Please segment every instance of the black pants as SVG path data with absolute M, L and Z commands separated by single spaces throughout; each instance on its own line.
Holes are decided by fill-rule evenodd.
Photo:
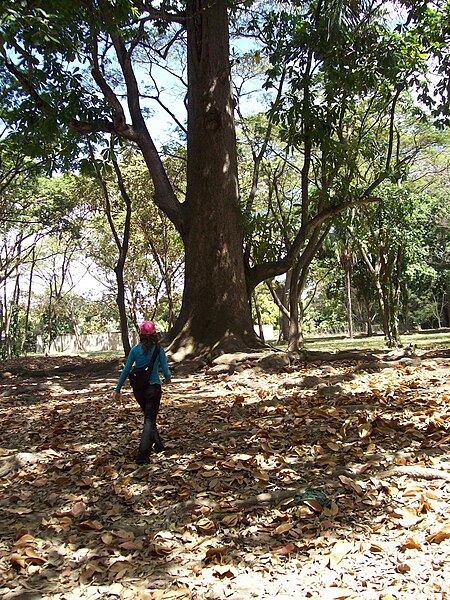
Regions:
M 142 389 L 134 389 L 134 395 L 141 408 L 144 413 L 144 425 L 137 455 L 136 462 L 141 463 L 147 463 L 154 443 L 156 452 L 163 451 L 164 446 L 160 438 L 156 423 L 158 413 L 161 399 L 161 385 L 157 384 L 150 384 Z

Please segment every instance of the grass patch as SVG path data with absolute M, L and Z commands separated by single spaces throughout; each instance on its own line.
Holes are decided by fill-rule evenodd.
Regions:
M 85 358 L 88 358 L 96 360 L 99 359 L 103 360 L 107 360 L 120 359 L 125 357 L 124 352 L 110 351 L 100 351 L 96 352 L 90 352 L 80 353 L 79 355 Z
M 335 336 L 311 338 L 306 338 L 306 348 L 310 350 L 336 351 L 347 350 L 377 350 L 386 349 L 385 341 L 382 335 L 377 336 L 348 338 L 343 336 Z M 405 334 L 401 336 L 401 341 L 404 346 L 410 344 L 416 344 L 419 349 L 426 349 L 450 347 L 450 331 L 440 332 L 433 331 L 429 332 Z

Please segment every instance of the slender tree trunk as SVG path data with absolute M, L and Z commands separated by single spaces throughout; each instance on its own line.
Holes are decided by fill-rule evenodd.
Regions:
M 289 291 L 289 308 L 290 316 L 289 329 L 288 352 L 299 355 L 300 349 L 299 311 L 299 283 L 301 270 L 301 266 L 298 262 L 292 270 L 292 274 Z
M 352 256 L 348 251 L 344 251 L 341 255 L 341 263 L 344 269 L 345 296 L 346 300 L 346 306 L 348 329 L 348 334 L 350 338 L 354 338 L 353 310 L 352 303 L 351 286 L 352 264 Z
M 399 311 L 400 303 L 401 281 L 403 254 L 403 248 L 398 245 L 395 255 L 395 259 L 393 260 L 392 269 L 391 284 L 389 288 L 391 294 L 390 309 L 390 326 L 392 338 L 394 345 L 397 346 L 401 345 L 399 326 Z
M 389 303 L 386 294 L 386 288 L 382 284 L 382 280 L 384 276 L 384 270 L 382 265 L 385 263 L 382 253 L 383 249 L 381 248 L 378 255 L 375 260 L 374 266 L 361 243 L 360 245 L 360 249 L 362 257 L 366 264 L 373 279 L 378 298 L 378 301 L 382 323 L 386 344 L 391 348 L 395 343 L 391 335 L 390 321 L 388 311 Z
M 292 270 L 289 293 L 290 317 L 290 326 L 288 347 L 289 351 L 295 354 L 300 354 L 304 347 L 303 324 L 304 308 L 301 296 L 306 284 L 308 272 L 312 261 L 318 250 L 322 247 L 325 237 L 328 235 L 331 225 L 329 224 L 322 227 L 321 225 L 315 228 L 306 246 L 300 255 L 296 264 Z
M 121 334 L 122 343 L 125 355 L 128 356 L 131 348 L 128 331 L 128 322 L 125 298 L 125 288 L 123 266 L 124 265 L 118 264 L 114 269 L 116 275 L 117 289 L 116 301 L 119 313 L 119 317 Z
M 279 284 L 274 288 L 270 282 L 267 282 L 267 286 L 271 294 L 273 299 L 279 310 L 279 332 L 278 343 L 284 342 L 288 342 L 289 338 L 289 324 L 290 316 L 288 306 L 289 302 L 287 282 L 290 281 L 291 271 L 286 274 L 286 279 L 284 284 Z
M 264 342 L 265 338 L 264 337 L 264 333 L 262 317 L 257 297 L 256 291 L 254 291 L 252 295 L 255 308 L 255 312 L 256 314 L 259 331 L 259 335 L 262 341 Z
M 376 281 L 378 293 L 380 297 L 380 309 L 382 313 L 384 333 L 388 347 L 396 347 L 401 345 L 398 326 L 398 315 L 400 296 L 401 264 L 402 262 L 402 248 L 399 246 L 385 253 L 380 261 L 381 269 L 376 272 L 378 276 Z
M 280 314 L 280 341 L 288 342 L 289 338 L 290 322 L 290 317 L 287 316 L 285 312 L 281 311 Z M 286 273 L 285 283 L 280 289 L 280 299 L 284 307 L 289 307 L 289 291 L 291 283 L 292 273 L 292 269 Z
M 441 300 L 439 295 L 433 295 L 434 299 L 433 305 L 434 307 L 434 321 L 430 321 L 429 327 L 434 328 L 432 329 L 437 329 L 441 327 L 440 313 L 441 311 Z
M 401 290 L 402 302 L 403 322 L 403 326 L 406 332 L 408 332 L 411 330 L 410 315 L 410 308 L 409 303 L 410 299 L 410 295 L 407 283 L 404 282 Z
M 304 329 L 304 318 L 305 308 L 302 296 L 306 285 L 308 272 L 309 272 L 310 263 L 306 264 L 308 265 L 303 265 L 300 275 L 297 292 L 298 292 L 298 330 L 299 328 L 298 337 L 298 341 L 299 349 L 303 350 L 305 346 Z
M 70 304 L 70 316 L 74 332 L 76 342 L 77 350 L 78 352 L 84 350 L 80 334 L 80 332 L 77 319 L 76 317 L 74 304 L 73 299 L 71 299 Z
M 285 283 L 277 283 L 275 288 L 270 283 L 268 287 L 275 302 L 279 309 L 279 315 L 278 319 L 279 329 L 278 343 L 288 342 L 289 338 L 289 324 L 290 320 L 289 307 L 289 292 L 292 270 L 289 270 L 285 276 Z
M 389 317 L 387 308 L 387 304 L 384 291 L 378 276 L 375 283 L 379 299 L 380 315 L 381 315 L 383 330 L 385 338 L 386 344 L 390 347 L 392 346 L 392 342 L 390 332 L 389 321 Z
M 53 300 L 53 284 L 50 278 L 49 287 L 48 315 L 48 319 L 46 331 L 46 337 L 44 345 L 44 352 L 45 356 L 49 356 L 52 339 L 52 330 L 54 311 L 55 310 Z
M 17 316 L 18 305 L 20 294 L 20 276 L 18 268 L 16 272 L 15 282 L 13 294 L 10 302 L 5 327 L 6 357 L 10 358 L 15 355 L 14 339 L 17 332 L 17 324 L 13 322 Z
M 445 327 L 450 327 L 450 287 L 448 283 L 447 283 L 444 296 L 443 318 L 443 323 Z
M 373 335 L 372 322 L 369 305 L 367 303 L 366 308 L 366 333 L 367 337 L 371 337 Z
M 310 265 L 310 261 L 305 264 L 300 261 L 292 271 L 292 275 L 290 293 L 290 334 L 288 346 L 289 351 L 298 355 L 304 350 L 305 343 L 304 336 L 304 305 L 302 296 L 306 283 Z M 293 309 L 296 316 L 293 318 Z M 293 297 L 296 293 L 296 299 Z M 295 323 L 293 321 L 295 317 Z
M 32 254 L 32 259 L 28 284 L 27 305 L 24 330 L 23 338 L 22 339 L 20 353 L 23 354 L 25 349 L 25 355 L 26 353 L 26 346 L 29 329 L 29 326 L 31 307 L 32 285 L 35 265 L 36 261 L 36 254 L 35 247 L 33 247 Z

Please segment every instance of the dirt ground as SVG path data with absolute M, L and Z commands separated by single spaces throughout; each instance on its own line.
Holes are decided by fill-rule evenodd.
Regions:
M 17 359 L 1 364 L 0 376 L 0 597 L 8 599 L 224 599 L 393 599 L 450 600 L 450 350 L 429 350 L 412 357 L 348 354 L 285 365 L 243 357 L 192 372 L 175 369 L 172 384 L 164 386 L 159 426 L 167 450 L 152 456 L 150 465 L 136 467 L 134 460 L 142 424 L 140 410 L 126 385 L 121 404 L 111 398 L 121 367 L 121 361 L 95 361 L 80 357 Z

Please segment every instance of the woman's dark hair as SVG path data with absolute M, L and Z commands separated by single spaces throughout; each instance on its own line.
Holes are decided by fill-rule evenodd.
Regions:
M 159 346 L 159 342 L 157 334 L 141 334 L 140 337 L 140 341 L 142 345 L 144 353 L 144 355 L 147 355 L 149 351 L 151 346 L 154 345 Z

